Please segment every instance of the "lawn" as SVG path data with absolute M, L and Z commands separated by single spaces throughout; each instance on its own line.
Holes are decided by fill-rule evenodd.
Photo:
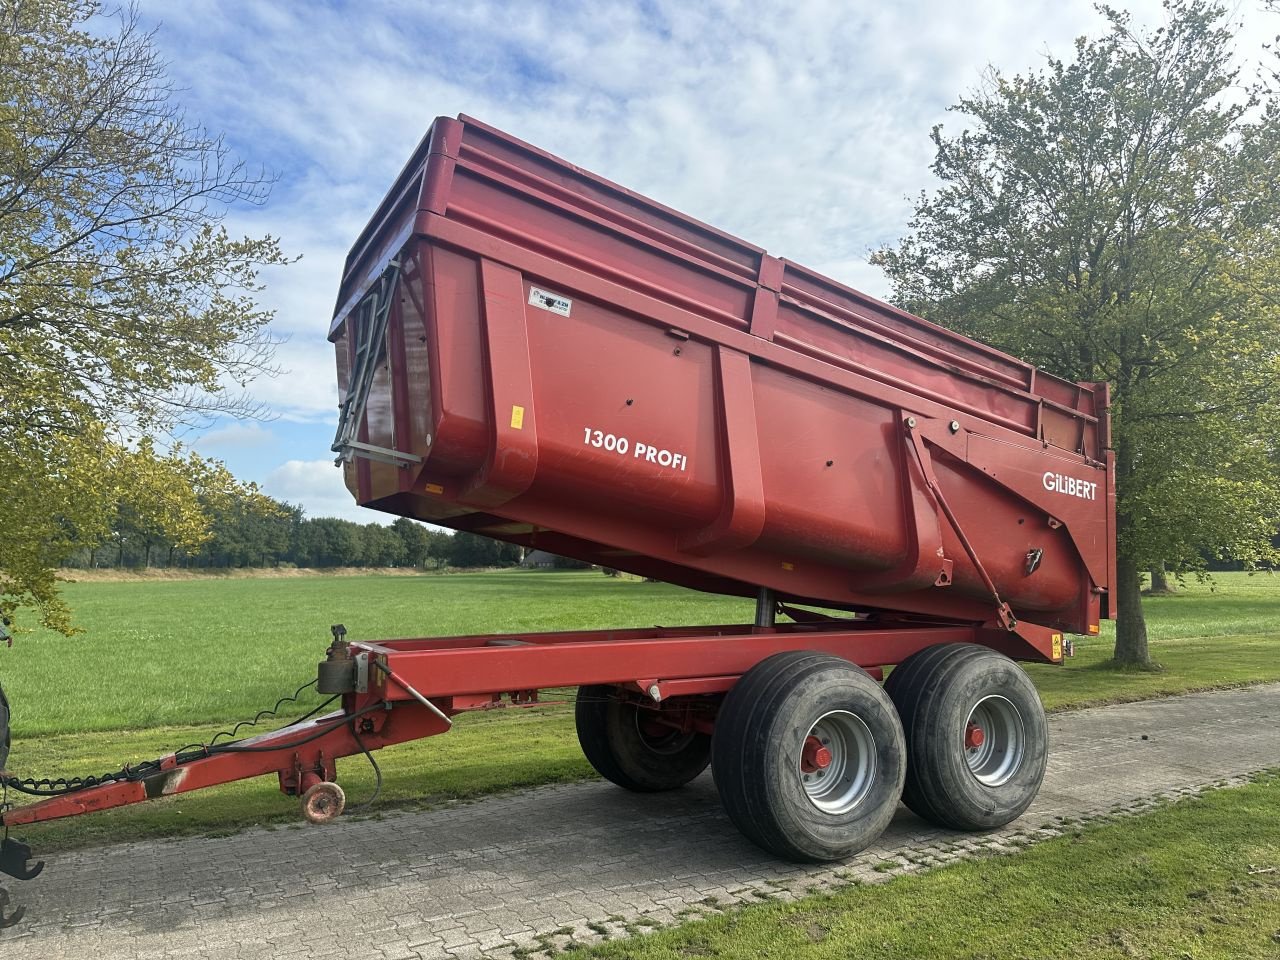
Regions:
M 11 651 L 0 650 L 0 676 L 15 708 L 11 771 L 24 776 L 95 774 L 205 739 L 230 722 L 250 716 L 310 678 L 329 641 L 329 624 L 343 621 L 353 639 L 521 630 L 739 622 L 751 618 L 751 602 L 699 594 L 660 584 L 606 578 L 595 572 L 510 572 L 447 576 L 184 580 L 70 584 L 66 592 L 86 633 L 70 639 L 40 632 L 20 636 Z M 1166 668 L 1161 673 L 1125 673 L 1103 668 L 1111 645 L 1110 635 L 1079 641 L 1077 657 L 1066 666 L 1029 668 L 1050 710 L 1280 678 L 1280 578 L 1228 574 L 1176 596 L 1148 600 L 1153 652 Z M 575 742 L 568 706 L 462 717 L 451 734 L 382 751 L 385 784 L 380 808 L 431 804 L 592 775 Z M 105 840 L 234 830 L 255 824 L 297 821 L 296 805 L 280 795 L 271 777 L 31 829 L 25 832 L 43 850 Z M 351 758 L 339 766 L 352 806 L 372 792 L 374 779 L 364 758 Z
M 793 960 L 841 960 L 852 957 L 880 960 L 971 960 L 1012 957 L 1034 960 L 1181 958 L 1200 960 L 1247 960 L 1280 957 L 1280 777 L 1269 774 L 1242 788 L 1214 791 L 1134 818 L 1087 828 L 1009 856 L 986 858 L 795 902 L 754 905 L 672 929 L 563 955 L 568 958 L 627 958 L 631 960 L 686 960 L 691 957 L 749 958 L 784 957 Z
M 330 625 L 344 623 L 350 640 L 477 633 L 740 622 L 752 618 L 753 602 L 702 594 L 663 584 L 608 578 L 597 572 L 511 571 L 454 575 L 146 580 L 69 584 L 65 594 L 85 632 L 69 639 L 43 630 L 21 637 L 0 661 L 0 677 L 15 707 L 15 737 L 213 723 L 249 717 L 312 678 L 331 640 Z

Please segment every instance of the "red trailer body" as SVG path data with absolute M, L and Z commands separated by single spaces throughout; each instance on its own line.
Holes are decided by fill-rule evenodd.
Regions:
M 346 407 L 345 480 L 360 504 L 709 591 L 750 596 L 765 586 L 782 598 L 859 611 L 890 610 L 958 622 L 989 622 L 1006 602 L 1018 619 L 1062 631 L 1096 632 L 1114 579 L 1113 487 L 1105 384 L 1072 384 L 836 283 L 577 168 L 465 116 L 437 120 L 349 255 L 331 330 Z

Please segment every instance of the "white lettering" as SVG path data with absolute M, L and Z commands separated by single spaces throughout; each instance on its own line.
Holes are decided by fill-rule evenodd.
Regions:
M 1097 483 L 1082 480 L 1048 471 L 1042 475 L 1042 484 L 1047 491 L 1054 492 L 1083 499 L 1096 500 Z
M 625 457 L 630 451 L 632 458 L 665 467 L 687 471 L 688 459 L 686 455 L 667 449 L 662 449 L 642 441 L 632 441 L 627 437 L 602 431 L 586 425 L 584 429 L 584 444 L 596 448 Z

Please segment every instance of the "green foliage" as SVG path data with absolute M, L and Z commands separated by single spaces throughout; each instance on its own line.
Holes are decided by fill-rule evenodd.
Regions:
M 255 306 L 258 268 L 286 262 L 273 239 L 233 239 L 221 225 L 228 204 L 263 202 L 269 182 L 232 157 L 220 139 L 189 123 L 173 100 L 158 52 L 129 9 L 107 17 L 96 0 L 0 0 L 0 382 L 0 606 L 36 605 L 46 624 L 69 630 L 68 611 L 58 600 L 53 569 L 73 543 L 100 543 L 113 523 L 141 540 L 161 532 L 173 543 L 196 544 L 207 534 L 191 472 L 199 466 L 180 452 L 161 455 L 150 439 L 192 413 L 253 411 L 234 391 L 268 363 L 271 345 L 265 329 L 271 315 Z
M 520 548 L 472 534 L 453 534 L 404 517 L 389 526 L 328 517 L 307 518 L 300 507 L 272 499 L 252 484 L 239 484 L 222 465 L 192 457 L 185 460 L 169 457 L 162 466 L 184 472 L 189 483 L 172 490 L 154 489 L 139 483 L 126 487 L 132 494 L 121 499 L 106 525 L 107 535 L 80 539 L 70 536 L 61 547 L 64 570 L 114 568 L 262 568 L 283 565 L 312 568 L 353 567 L 383 568 L 508 567 L 520 563 Z M 188 511 L 171 516 L 174 494 L 186 494 L 181 503 Z
M 461 568 L 475 568 L 508 566 L 518 562 L 520 557 L 519 548 L 493 539 L 465 532 L 458 532 L 451 537 L 445 555 L 450 566 Z
M 260 497 L 253 488 L 240 485 L 223 467 L 178 449 L 160 456 L 146 438 L 131 448 L 107 439 L 102 425 L 88 422 L 82 435 L 68 435 L 60 446 L 31 450 L 43 437 L 22 431 L 0 432 L 23 455 L 19 462 L 0 466 L 0 613 L 10 616 L 19 605 L 30 604 L 40 609 L 44 625 L 68 634 L 73 630 L 69 609 L 59 596 L 55 566 L 82 544 L 100 544 L 110 539 L 144 541 L 149 547 L 160 541 L 193 551 L 210 536 L 201 501 L 224 501 L 230 498 Z M 53 472 L 43 478 L 35 471 L 42 467 Z
M 891 278 L 899 303 L 1073 380 L 1110 382 L 1117 458 L 1120 568 L 1121 659 L 1145 659 L 1137 571 L 1164 562 L 1173 570 L 1197 567 L 1206 554 L 1259 564 L 1278 560 L 1270 540 L 1280 522 L 1276 437 L 1280 432 L 1280 256 L 1280 194 L 1275 187 L 1274 160 L 1280 121 L 1275 95 L 1262 87 L 1245 96 L 1231 65 L 1232 39 L 1222 8 L 1204 0 L 1168 0 L 1165 26 L 1145 34 L 1134 33 L 1128 15 L 1103 7 L 1111 31 L 1099 40 L 1078 39 L 1071 61 L 1050 58 L 1044 71 L 1010 78 L 992 70 L 981 88 L 955 106 L 973 125 L 954 137 L 933 129 L 939 189 L 918 199 L 909 237 L 873 256 Z
M 410 566 L 420 568 L 426 567 L 432 556 L 442 556 L 439 539 L 440 534 L 435 534 L 424 525 L 408 518 L 400 517 L 391 526 L 403 545 L 403 554 L 405 563 Z

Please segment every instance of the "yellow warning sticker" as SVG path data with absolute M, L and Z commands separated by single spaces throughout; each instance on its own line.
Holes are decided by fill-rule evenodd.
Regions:
M 439 495 L 444 493 L 444 489 L 442 485 L 434 483 L 428 483 L 424 486 L 427 493 Z
M 1088 630 L 1090 634 L 1099 634 L 1099 625 L 1095 624 L 1089 624 Z
M 525 407 L 518 405 L 513 405 L 511 416 L 511 427 L 515 429 L 522 429 L 525 411 Z
M 791 562 L 783 561 L 781 564 L 782 569 L 789 571 L 794 570 L 794 564 Z
M 1056 633 L 1051 636 L 1051 656 L 1053 660 L 1061 660 L 1063 656 L 1063 639 L 1061 634 Z

